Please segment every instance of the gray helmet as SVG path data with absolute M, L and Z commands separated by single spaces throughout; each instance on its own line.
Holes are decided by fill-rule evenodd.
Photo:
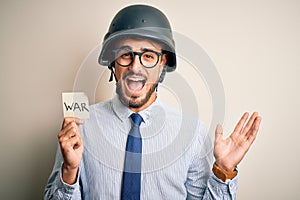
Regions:
M 176 64 L 175 43 L 173 39 L 172 30 L 169 22 L 165 15 L 159 10 L 153 7 L 145 5 L 133 5 L 124 8 L 118 12 L 111 22 L 108 33 L 105 36 L 103 41 L 102 48 L 98 61 L 100 65 L 108 66 L 113 74 L 113 70 L 111 65 L 114 60 L 113 55 L 114 42 L 123 37 L 134 37 L 147 38 L 158 42 L 159 43 L 163 44 L 163 51 L 168 54 L 167 58 L 167 62 L 164 71 L 170 72 L 176 70 Z M 110 79 L 112 81 L 112 75 Z

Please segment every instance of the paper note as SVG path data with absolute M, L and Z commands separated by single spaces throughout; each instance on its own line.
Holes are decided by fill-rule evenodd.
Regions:
M 62 93 L 63 110 L 64 116 L 65 117 L 77 117 L 81 119 L 88 119 L 89 117 L 89 105 L 88 98 L 85 93 L 81 92 L 70 92 L 68 93 Z

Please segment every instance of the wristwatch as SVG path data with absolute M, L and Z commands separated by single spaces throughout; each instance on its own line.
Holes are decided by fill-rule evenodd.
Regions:
M 237 169 L 235 168 L 233 172 L 227 171 L 218 166 L 215 162 L 213 165 L 213 169 L 212 169 L 214 174 L 216 174 L 214 175 L 220 179 L 225 182 L 225 181 L 229 179 L 233 179 L 237 174 Z

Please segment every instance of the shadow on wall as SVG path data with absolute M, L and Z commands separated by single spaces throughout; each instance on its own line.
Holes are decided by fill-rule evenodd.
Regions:
M 20 199 L 25 200 L 38 200 L 43 199 L 43 192 L 49 176 L 53 167 L 54 163 L 55 155 L 57 147 L 57 141 L 56 137 L 58 128 L 56 129 L 51 129 L 41 128 L 42 130 L 32 130 L 37 133 L 37 137 L 33 139 L 31 138 L 21 143 L 21 147 L 14 147 L 14 152 L 7 152 L 10 158 L 8 163 L 6 163 L 8 168 L 7 172 L 1 172 L 4 173 L 4 177 L 1 181 L 1 199 L 10 200 Z M 51 130 L 46 132 L 44 130 Z
M 50 174 L 54 165 L 55 156 L 57 148 L 58 143 L 57 142 L 57 138 L 56 136 L 58 132 L 57 130 L 53 130 L 50 135 L 48 134 L 50 137 L 42 139 L 35 143 L 33 150 L 34 150 L 32 157 L 35 158 L 35 163 L 33 163 L 32 171 L 31 172 L 33 175 L 32 179 L 33 181 L 31 188 L 28 188 L 29 192 L 28 196 L 33 198 L 27 198 L 30 199 L 43 199 L 43 195 L 44 189 L 46 185 Z

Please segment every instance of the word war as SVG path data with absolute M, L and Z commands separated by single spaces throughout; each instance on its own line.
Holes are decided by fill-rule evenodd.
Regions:
M 77 117 L 81 119 L 88 119 L 89 117 L 89 105 L 88 98 L 85 93 L 81 92 L 65 92 L 67 93 L 62 93 L 63 111 L 64 117 Z

